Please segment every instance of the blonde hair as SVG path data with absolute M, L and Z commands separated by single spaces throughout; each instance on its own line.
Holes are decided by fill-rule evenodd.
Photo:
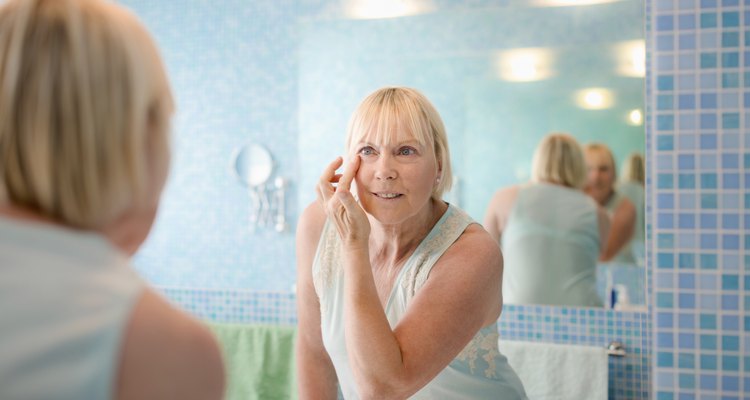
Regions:
M 550 133 L 542 140 L 535 151 L 533 158 L 531 178 L 533 182 L 548 182 L 579 189 L 585 185 L 586 179 L 586 168 L 581 148 L 575 138 L 565 133 Z
M 609 159 L 612 170 L 613 180 L 617 175 L 617 169 L 615 160 L 613 154 L 609 148 L 605 144 L 593 142 L 595 143 L 589 143 L 584 146 L 584 152 L 587 153 L 591 152 L 598 153 L 602 153 L 606 155 Z
M 69 225 L 82 228 L 96 228 L 111 222 L 129 208 L 152 200 L 153 183 L 148 175 L 156 168 L 165 168 L 169 158 L 169 121 L 173 108 L 171 93 L 158 52 L 148 33 L 131 13 L 114 4 L 99 0 L 8 0 L 0 9 L 0 192 L 6 201 L 35 210 Z
M 645 185 L 645 164 L 643 156 L 639 153 L 631 153 L 626 159 L 623 165 L 623 167 L 621 179 L 626 182 L 635 182 Z
M 440 180 L 433 190 L 432 197 L 439 200 L 444 193 L 450 189 L 452 182 L 452 172 L 446 131 L 442 120 L 438 112 L 427 98 L 417 90 L 405 87 L 386 87 L 373 92 L 364 99 L 357 108 L 350 119 L 347 131 L 346 148 L 347 153 L 351 153 L 353 145 L 366 136 L 371 136 L 375 142 L 387 144 L 392 140 L 396 141 L 414 139 L 422 145 L 429 145 L 433 147 L 435 156 L 440 169 Z M 392 137 L 393 133 L 397 133 L 398 137 Z

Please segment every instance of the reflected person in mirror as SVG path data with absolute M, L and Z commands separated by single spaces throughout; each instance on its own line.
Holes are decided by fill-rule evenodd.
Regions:
M 309 206 L 301 217 L 297 234 L 299 331 L 296 350 L 300 397 L 304 399 L 336 399 L 338 384 L 345 399 L 526 399 L 522 384 L 498 349 L 497 321 L 502 309 L 501 283 L 503 266 L 501 252 L 487 233 L 464 212 L 440 199 L 452 182 L 448 143 L 443 122 L 430 101 L 414 89 L 388 86 L 367 96 L 355 111 L 349 123 L 346 144 L 347 163 L 342 175 L 335 173 L 344 163 L 339 157 L 324 170 L 318 185 L 318 201 Z
M 162 299 L 135 271 L 128 260 L 146 238 L 154 220 L 169 166 L 169 124 L 173 110 L 173 101 L 163 66 L 153 40 L 133 14 L 106 0 L 8 0 L 0 6 L 0 256 L 0 399 L 220 399 L 224 391 L 223 367 L 218 345 L 206 328 Z
M 596 290 L 596 263 L 609 229 L 609 220 L 605 211 L 582 191 L 586 179 L 584 160 L 580 146 L 573 136 L 562 133 L 552 133 L 543 138 L 535 151 L 533 158 L 531 182 L 502 189 L 495 193 L 486 211 L 484 226 L 496 241 L 500 242 L 505 258 L 505 270 L 503 280 L 503 292 L 507 303 L 517 304 L 537 304 L 602 307 L 603 303 Z
M 600 205 L 606 209 L 612 221 L 609 237 L 600 256 L 600 261 L 635 264 L 636 260 L 630 244 L 635 231 L 637 214 L 634 204 L 625 196 L 616 189 L 616 165 L 612 152 L 606 145 L 599 143 L 592 143 L 584 146 L 584 154 L 587 171 L 587 180 L 585 188 L 586 193 L 590 196 Z
M 642 153 L 631 153 L 624 162 L 616 190 L 628 199 L 635 206 L 636 214 L 636 218 L 633 236 L 630 243 L 631 250 L 637 264 L 644 265 L 645 251 L 645 162 Z

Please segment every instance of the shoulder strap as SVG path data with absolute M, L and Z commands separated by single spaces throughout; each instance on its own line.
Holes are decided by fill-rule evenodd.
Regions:
M 401 279 L 400 286 L 407 291 L 407 296 L 410 300 L 424 284 L 429 276 L 432 268 L 445 251 L 458 239 L 469 225 L 475 222 L 465 212 L 453 206 L 450 206 L 443 217 L 439 220 L 436 226 L 416 251 L 407 268 Z
M 313 284 L 318 297 L 322 299 L 322 297 L 328 288 L 332 285 L 335 275 L 340 269 L 339 257 L 340 249 L 340 242 L 335 228 L 328 218 L 326 219 L 316 253 L 312 269 L 313 279 Z

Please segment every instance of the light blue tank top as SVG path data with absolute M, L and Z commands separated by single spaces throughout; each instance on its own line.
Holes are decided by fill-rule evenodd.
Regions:
M 521 382 L 503 355 L 498 352 L 498 326 L 494 323 L 480 330 L 466 347 L 448 366 L 410 399 L 490 399 L 497 400 L 526 398 Z M 327 222 L 322 233 L 313 267 L 314 284 L 321 303 L 321 327 L 324 345 L 334 365 L 342 393 L 346 399 L 359 399 L 352 371 L 349 365 L 344 334 L 344 286 L 343 269 L 340 263 L 340 240 L 334 226 Z M 394 327 L 405 313 L 410 301 L 426 281 L 434 264 L 442 255 L 460 236 L 469 224 L 474 223 L 468 215 L 454 206 L 451 205 L 403 266 L 395 282 L 385 310 L 390 326 Z M 426 336 L 437 332 L 425 332 Z
M 121 342 L 134 305 L 146 285 L 129 266 L 127 259 L 100 235 L 40 224 L 0 218 L 0 399 L 58 400 L 109 399 L 113 397 L 120 357 Z
M 632 263 L 643 265 L 645 254 L 645 195 L 643 186 L 635 182 L 621 182 L 617 187 L 615 194 L 606 206 L 610 216 L 621 202 L 623 197 L 629 199 L 635 207 L 636 215 L 633 237 L 618 253 L 612 260 L 614 262 L 631 264 Z
M 538 183 L 521 187 L 501 237 L 504 260 L 503 295 L 506 303 L 517 304 L 539 304 L 602 307 L 602 302 L 596 291 L 596 266 L 600 248 L 596 202 L 581 191 L 549 183 Z

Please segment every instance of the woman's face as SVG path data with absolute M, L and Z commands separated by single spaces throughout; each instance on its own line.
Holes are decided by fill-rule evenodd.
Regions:
M 389 143 L 375 143 L 368 140 L 368 136 L 363 137 L 361 141 L 353 144 L 352 151 L 361 158 L 360 166 L 355 178 L 359 199 L 365 211 L 383 224 L 397 224 L 405 221 L 410 217 L 414 216 L 428 205 L 439 174 L 439 170 L 432 143 L 421 144 L 407 135 L 398 135 L 394 132 Z
M 615 180 L 614 171 L 614 167 L 609 156 L 605 152 L 597 150 L 585 150 L 585 161 L 587 169 L 587 175 L 586 192 L 601 204 L 603 204 L 611 194 Z

